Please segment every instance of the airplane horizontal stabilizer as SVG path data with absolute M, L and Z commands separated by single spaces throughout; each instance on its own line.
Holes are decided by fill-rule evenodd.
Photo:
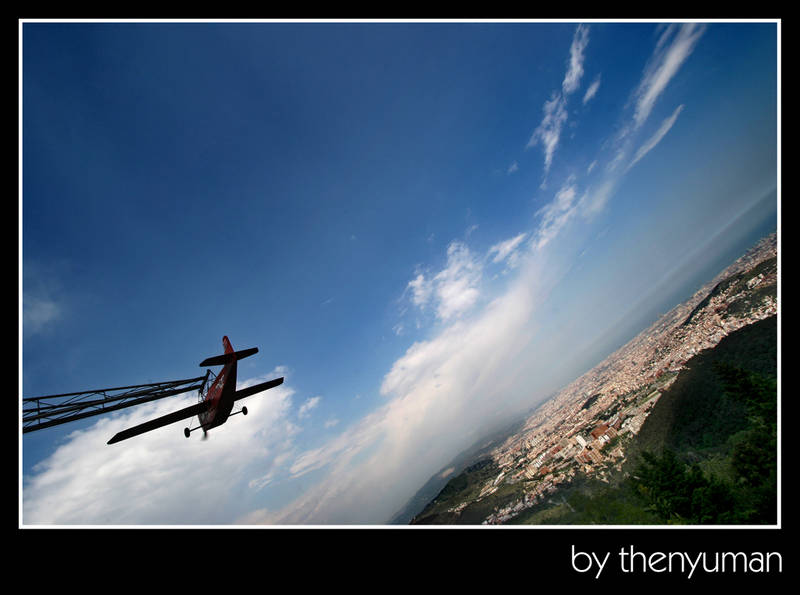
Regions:
M 208 406 L 208 402 L 201 402 L 196 404 L 138 425 L 127 429 L 120 432 L 110 439 L 107 444 L 113 444 L 182 420 L 193 417 L 207 410 Z
M 284 378 L 283 377 L 235 391 L 234 400 L 238 400 L 269 389 L 279 385 L 283 383 Z
M 224 365 L 233 361 L 240 360 L 259 352 L 257 347 L 247 349 L 233 352 L 207 358 L 199 364 L 200 367 L 211 366 Z

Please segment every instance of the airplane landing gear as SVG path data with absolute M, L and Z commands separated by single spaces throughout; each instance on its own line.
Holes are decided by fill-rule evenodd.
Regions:
M 205 435 L 206 431 L 205 432 L 204 426 L 201 425 L 191 429 L 189 427 L 185 427 L 184 430 L 184 434 L 186 438 L 190 438 L 190 433 L 194 431 L 199 429 L 203 429 Z
M 248 412 L 247 408 L 243 406 L 242 409 L 243 416 L 248 414 Z

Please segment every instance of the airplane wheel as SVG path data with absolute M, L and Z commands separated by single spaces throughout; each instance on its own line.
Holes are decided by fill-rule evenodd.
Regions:
M 189 438 L 190 435 L 190 431 L 188 427 L 184 428 L 184 434 L 186 438 Z
M 248 411 L 246 407 L 243 407 L 242 409 L 242 413 L 245 415 L 247 415 Z

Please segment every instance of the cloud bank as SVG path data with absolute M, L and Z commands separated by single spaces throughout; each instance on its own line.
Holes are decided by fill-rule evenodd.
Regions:
M 194 435 L 188 440 L 183 437 L 181 424 L 174 424 L 115 445 L 106 445 L 107 440 L 118 431 L 194 403 L 197 396 L 188 395 L 136 407 L 103 418 L 88 428 L 71 433 L 55 452 L 35 468 L 33 476 L 23 479 L 23 524 L 90 525 L 162 525 L 231 523 L 244 504 L 237 496 L 235 485 L 257 491 L 270 483 L 277 469 L 281 468 L 294 452 L 293 438 L 300 429 L 291 420 L 293 390 L 284 384 L 245 401 L 249 411 L 246 424 L 235 417 L 224 425 L 210 431 L 207 441 Z M 282 370 L 275 370 L 272 375 L 252 379 L 237 386 L 241 388 L 278 376 Z

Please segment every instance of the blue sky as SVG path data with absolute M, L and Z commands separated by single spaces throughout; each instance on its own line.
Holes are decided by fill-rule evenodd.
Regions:
M 233 418 L 204 441 L 184 439 L 181 423 L 112 447 L 104 444 L 115 431 L 193 401 L 193 395 L 21 436 L 21 498 L 24 524 L 384 524 L 430 476 L 487 431 L 542 401 L 695 290 L 765 234 L 775 230 L 779 197 L 777 23 L 448 22 L 282 23 L 23 23 L 21 43 L 20 393 L 33 396 L 197 376 L 201 359 L 220 353 L 223 334 L 239 349 L 257 346 L 260 352 L 240 364 L 241 385 L 284 375 L 285 385 L 246 401 L 252 415 Z

